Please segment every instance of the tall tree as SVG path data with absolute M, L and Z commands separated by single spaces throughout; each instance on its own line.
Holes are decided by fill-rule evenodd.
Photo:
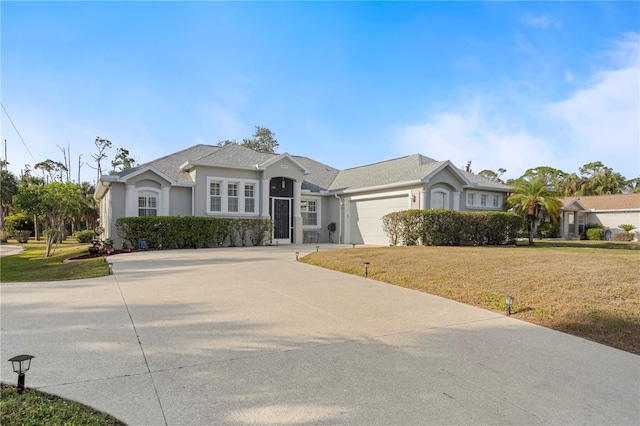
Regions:
M 96 182 L 98 182 L 102 174 L 102 170 L 101 165 L 102 160 L 106 159 L 107 157 L 106 151 L 111 148 L 112 144 L 109 140 L 97 136 L 94 142 L 98 150 L 97 154 L 93 154 L 92 157 L 96 163 L 96 167 L 91 166 L 89 167 L 94 168 L 97 172 L 97 177 Z
M 251 138 L 244 138 L 240 144 L 240 145 L 258 152 L 276 153 L 279 143 L 275 137 L 275 134 L 270 129 L 259 126 L 255 126 L 255 131 Z M 226 146 L 230 144 L 237 144 L 238 142 L 234 139 L 228 140 L 219 141 L 217 146 Z
M 627 183 L 626 178 L 619 173 L 615 172 L 611 168 L 607 167 L 600 161 L 584 164 L 579 170 L 585 182 L 581 195 L 598 195 L 619 194 L 623 192 Z
M 539 179 L 543 181 L 548 189 L 554 191 L 559 187 L 567 174 L 561 170 L 546 166 L 538 166 L 538 167 L 527 169 L 523 175 L 514 181 L 510 181 L 511 184 L 517 185 L 524 181 L 531 181 Z
M 32 185 L 24 187 L 20 187 L 14 199 L 16 207 L 21 209 L 27 213 L 35 215 L 40 218 L 44 226 L 46 237 L 46 244 L 45 257 L 49 257 L 53 254 L 52 250 L 53 244 L 63 233 L 63 227 L 66 219 L 71 215 L 77 213 L 80 209 L 80 201 L 81 197 L 79 185 L 71 182 L 64 183 L 60 182 L 52 182 L 45 185 Z
M 530 181 L 525 179 L 519 183 L 510 197 L 506 200 L 505 207 L 508 209 L 512 209 L 518 214 L 522 215 L 526 219 L 528 233 L 529 245 L 534 245 L 533 237 L 536 226 L 547 219 L 556 224 L 559 219 L 560 209 L 560 203 L 553 193 L 547 186 L 543 179 L 538 178 Z
M 492 170 L 486 169 L 479 172 L 478 175 L 486 178 L 493 181 L 497 182 L 504 183 L 501 177 L 505 172 L 506 174 L 506 169 L 503 168 L 499 168 L 497 172 Z
M 33 167 L 36 169 L 42 170 L 46 182 L 61 181 L 62 183 L 64 175 L 68 172 L 67 167 L 63 163 L 49 159 L 38 163 Z
M 18 179 L 12 172 L 8 171 L 6 165 L 8 164 L 5 160 L 1 160 L 0 163 L 0 230 L 5 230 L 4 217 L 9 214 L 12 203 L 13 196 L 18 192 Z
M 112 174 L 135 167 L 137 160 L 131 156 L 129 151 L 124 148 L 117 148 L 117 152 L 115 158 L 111 163 L 112 167 Z

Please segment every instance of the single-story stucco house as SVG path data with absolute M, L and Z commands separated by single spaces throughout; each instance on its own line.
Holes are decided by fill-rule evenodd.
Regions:
M 217 146 L 200 144 L 121 172 L 100 177 L 95 195 L 100 205 L 101 226 L 105 229 L 104 238 L 111 238 L 119 243 L 114 221 L 121 217 L 152 215 L 165 216 L 199 216 L 253 218 L 271 218 L 273 222 L 273 242 L 282 243 L 328 242 L 354 244 L 389 245 L 389 240 L 383 231 L 381 218 L 387 213 L 410 209 L 448 209 L 462 211 L 501 211 L 511 187 L 459 169 L 449 161 L 439 161 L 417 154 L 345 170 L 339 170 L 304 156 L 257 152 L 236 144 Z M 337 229 L 330 235 L 327 229 L 332 222 Z
M 591 196 L 568 197 L 558 198 L 562 204 L 561 225 L 561 238 L 566 239 L 579 239 L 586 224 L 601 224 L 605 230 L 605 239 L 612 240 L 617 233 L 625 232 L 618 227 L 622 224 L 630 224 L 636 226 L 636 239 L 640 228 L 640 192 L 630 194 L 622 194 Z

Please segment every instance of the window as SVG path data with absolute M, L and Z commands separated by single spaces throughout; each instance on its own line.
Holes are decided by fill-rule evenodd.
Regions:
M 222 212 L 221 186 L 221 182 L 215 182 L 213 181 L 209 183 L 210 211 L 217 212 Z
M 140 192 L 138 198 L 138 216 L 157 216 L 157 194 L 149 191 Z
M 502 199 L 502 195 L 490 192 L 484 192 L 475 191 L 471 192 L 467 192 L 467 207 L 473 207 L 477 209 L 497 209 L 501 208 Z
M 442 192 L 432 192 L 431 195 L 431 208 L 434 209 L 444 209 L 445 207 L 445 194 Z
M 303 221 L 303 226 L 318 226 L 319 222 L 318 219 L 318 200 L 301 200 L 301 213 Z
M 257 216 L 258 205 L 256 203 L 259 196 L 259 188 L 257 180 L 243 179 L 236 179 L 232 180 L 222 177 L 207 176 L 208 195 L 209 199 L 207 206 L 207 213 L 211 215 L 219 213 L 223 215 L 228 214 L 235 216 Z
M 473 193 L 468 193 L 467 196 L 467 205 L 473 206 L 475 203 L 475 194 Z
M 255 184 L 245 184 L 244 187 L 245 212 L 246 213 L 255 213 Z
M 238 212 L 238 183 L 228 183 L 227 191 L 228 195 L 228 212 Z

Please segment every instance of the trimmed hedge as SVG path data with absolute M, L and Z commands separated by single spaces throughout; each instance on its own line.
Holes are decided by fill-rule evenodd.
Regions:
M 96 237 L 95 231 L 91 230 L 87 229 L 88 230 L 77 231 L 74 235 L 74 236 L 77 240 L 80 243 L 91 243 Z
M 463 212 L 447 210 L 406 210 L 385 215 L 382 219 L 384 231 L 390 239 L 390 244 L 443 246 L 444 245 L 497 245 L 510 243 L 514 241 L 523 224 L 522 217 L 513 213 L 499 212 Z
M 586 230 L 586 236 L 588 240 L 604 240 L 604 233 L 605 233 L 604 229 L 600 227 L 595 227 L 597 228 L 591 228 Z
M 271 229 L 271 219 L 246 219 L 203 217 L 146 216 L 148 217 L 126 217 L 117 219 L 116 224 L 118 235 L 123 241 L 127 241 L 133 248 L 138 247 L 138 240 L 145 239 L 147 248 L 167 248 L 171 249 L 192 248 L 202 248 L 228 246 L 245 246 L 250 242 L 253 246 L 263 245 L 266 241 L 270 241 Z

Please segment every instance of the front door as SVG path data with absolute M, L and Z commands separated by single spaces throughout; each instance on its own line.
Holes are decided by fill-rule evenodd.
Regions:
M 272 198 L 272 218 L 274 227 L 273 232 L 273 237 L 274 243 L 286 244 L 291 242 L 291 199 L 281 198 Z

